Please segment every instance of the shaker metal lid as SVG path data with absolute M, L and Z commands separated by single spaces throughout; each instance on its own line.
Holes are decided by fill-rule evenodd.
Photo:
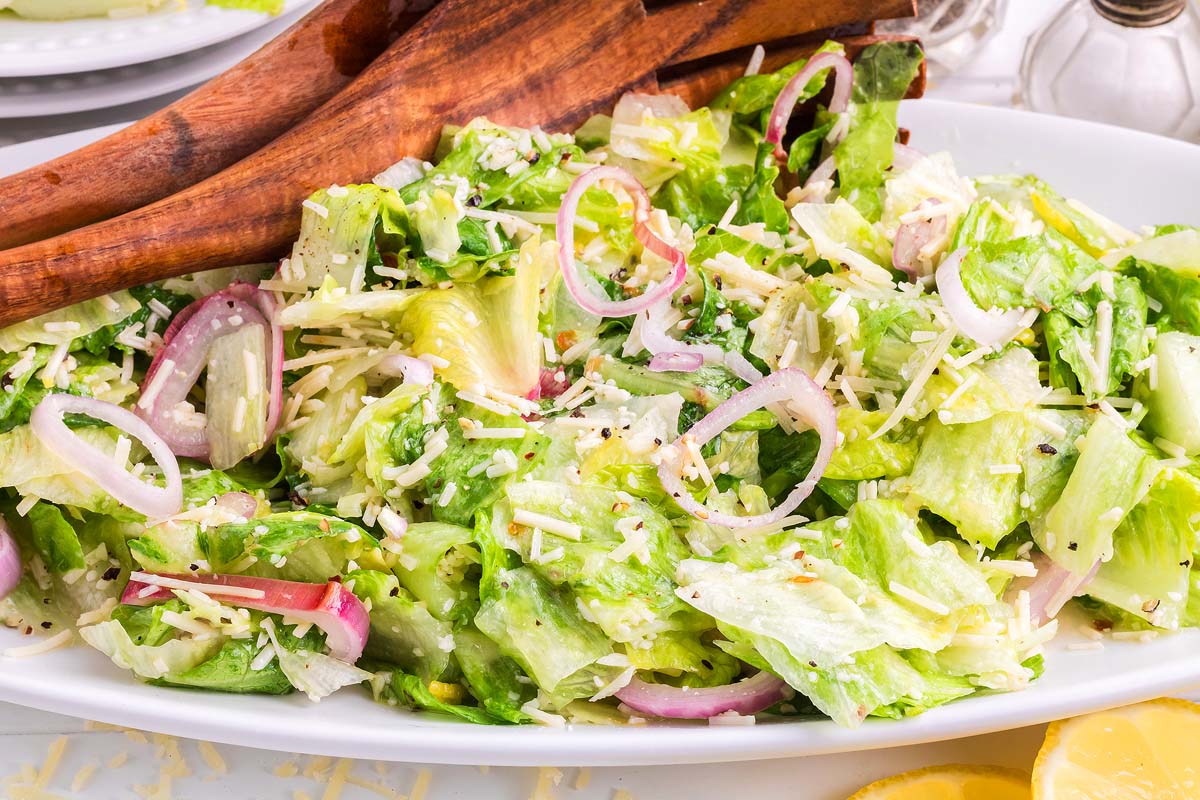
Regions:
M 1186 8 L 1187 0 L 1092 0 L 1093 5 L 1100 14 L 1111 21 L 1127 27 L 1151 27 L 1167 23 L 1176 18 Z

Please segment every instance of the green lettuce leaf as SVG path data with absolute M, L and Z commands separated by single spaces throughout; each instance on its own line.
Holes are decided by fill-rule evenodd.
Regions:
M 1131 258 L 1140 262 L 1162 266 L 1180 274 L 1196 276 L 1200 274 L 1200 228 L 1183 226 L 1161 226 L 1150 237 L 1123 248 L 1106 252 L 1101 259 L 1107 266 L 1114 267 Z
M 1091 274 L 1102 268 L 1091 256 L 1060 235 L 1050 231 L 1041 235 L 1012 238 L 1002 234 L 997 240 L 986 240 L 971 244 L 961 266 L 962 282 L 980 308 L 1010 308 L 1035 306 L 1045 311 L 1051 310 L 1082 323 L 1089 321 L 1094 313 L 1095 299 L 1090 302 L 1076 295 L 1076 287 Z M 960 228 L 970 228 L 972 224 L 969 216 L 963 220 Z M 991 211 L 991 203 L 987 203 L 984 210 Z
M 31 532 L 35 549 L 40 554 L 47 569 L 54 574 L 62 574 L 75 570 L 83 570 L 86 566 L 82 545 L 73 527 L 67 522 L 59 508 L 51 504 L 39 501 L 26 514 Z
M 371 679 L 371 673 L 325 654 L 321 650 L 298 647 L 292 650 L 287 641 L 296 638 L 285 632 L 277 631 L 271 619 L 264 619 L 262 627 L 275 651 L 279 668 L 293 686 L 307 695 L 311 701 L 316 702 L 345 686 L 362 683 Z
M 172 312 L 172 316 L 192 302 L 194 298 L 186 294 L 178 293 L 158 284 L 150 284 L 129 289 L 128 293 L 140 306 L 131 313 L 118 321 L 100 328 L 85 336 L 81 336 L 71 347 L 78 346 L 95 356 L 107 356 L 109 348 L 114 347 L 120 351 L 130 353 L 136 353 L 135 348 L 117 341 L 118 336 L 131 327 L 136 333 L 139 327 L 147 323 L 160 304 Z M 224 288 L 235 278 L 231 279 L 219 285 L 214 291 Z M 151 301 L 157 301 L 152 308 Z
M 12 487 L 23 496 L 32 496 L 53 503 L 104 514 L 128 520 L 141 518 L 138 514 L 122 506 L 91 479 L 79 472 L 45 448 L 27 425 L 20 425 L 0 435 L 0 486 Z M 116 450 L 116 434 L 111 428 L 87 427 L 74 430 L 82 440 L 103 452 L 111 454 Z
M 275 15 L 280 14 L 284 8 L 284 0 L 206 0 L 207 4 L 220 7 L 253 11 Z
M 195 522 L 169 520 L 147 529 L 143 534 L 129 542 L 129 549 L 140 566 L 147 571 L 184 573 L 191 572 L 233 573 L 321 583 L 346 572 L 350 562 L 356 560 L 368 563 L 379 551 L 378 542 L 359 527 L 340 518 L 304 511 L 271 513 L 248 521 L 204 527 Z
M 1164 439 L 1182 447 L 1190 455 L 1200 454 L 1200 337 L 1180 332 L 1159 332 L 1153 347 L 1155 378 L 1152 388 L 1148 375 L 1141 378 L 1135 388 L 1137 394 L 1145 403 L 1147 412 L 1144 422 L 1145 427 Z
M 1053 311 L 1046 315 L 1044 326 L 1047 348 L 1052 357 L 1051 375 L 1053 383 L 1063 385 L 1064 369 L 1054 366 L 1061 363 L 1069 367 L 1072 377 L 1067 386 L 1078 385 L 1086 397 L 1092 401 L 1117 393 L 1136 364 L 1146 356 L 1147 344 L 1146 330 L 1147 312 L 1146 297 L 1135 279 L 1117 275 L 1114 279 L 1114 296 L 1109 300 L 1098 287 L 1093 287 L 1084 295 L 1090 307 L 1097 310 L 1101 302 L 1109 303 L 1112 324 L 1102 327 L 1099 309 L 1092 313 L 1089 320 L 1082 326 L 1075 325 L 1063 312 Z M 1109 354 L 1106 370 L 1100 353 L 1106 346 Z
M 498 645 L 471 625 L 467 625 L 454 632 L 455 656 L 469 690 L 479 703 L 494 717 L 513 723 L 528 722 L 528 716 L 520 709 L 524 704 L 533 699 L 537 693 L 531 682 L 517 662 L 503 654 Z
M 966 424 L 946 425 L 936 420 L 929 420 L 910 478 L 903 482 L 914 501 L 955 525 L 963 539 L 993 548 L 1024 519 L 1020 503 L 1022 488 L 1021 474 L 1014 472 L 994 473 L 993 468 L 1020 463 L 1029 424 L 1022 414 L 1001 413 L 980 421 Z
M 216 469 L 229 469 L 265 446 L 268 435 L 266 428 L 268 393 L 260 375 L 264 373 L 267 360 L 267 332 L 262 326 L 247 325 L 218 338 L 209 345 L 205 379 L 206 397 L 205 403 L 206 429 L 210 445 L 210 463 Z M 255 365 L 254 378 L 250 378 L 247 368 L 248 359 Z
M 844 264 L 852 270 L 880 282 L 885 275 L 890 281 L 890 274 L 887 270 L 891 263 L 890 246 L 886 239 L 857 208 L 840 196 L 832 203 L 800 203 L 792 207 L 792 216 L 811 241 L 817 255 L 831 263 Z M 868 196 L 863 191 L 860 196 Z
M 370 680 L 370 684 L 375 700 L 390 705 L 397 705 L 452 716 L 477 724 L 497 724 L 503 721 L 482 708 L 446 702 L 438 697 L 421 678 L 398 669 L 378 669 Z M 368 661 L 368 666 L 376 667 Z
M 907 640 L 922 625 L 909 615 L 903 632 L 892 625 L 905 619 L 906 612 L 889 613 L 887 630 L 876 626 L 877 619 L 837 585 L 826 580 L 804 578 L 803 571 L 786 564 L 753 571 L 730 570 L 727 565 L 691 560 L 681 563 L 679 595 L 716 618 L 721 634 L 733 643 L 750 647 L 774 671 L 841 725 L 854 726 L 879 707 L 916 697 L 922 683 L 897 663 L 881 670 L 874 664 L 894 661 L 895 651 L 885 645 L 888 638 Z M 888 601 L 882 594 L 867 592 L 866 606 Z M 851 586 L 842 574 L 837 580 L 846 588 L 862 591 L 867 587 L 860 581 Z M 723 645 L 733 655 L 750 661 L 750 653 Z M 920 635 L 915 638 L 931 644 L 927 636 Z
M 117 666 L 130 670 L 138 677 L 149 680 L 161 679 L 168 675 L 185 673 L 216 655 L 221 649 L 222 641 L 220 637 L 205 639 L 169 639 L 158 645 L 137 645 L 119 621 L 110 620 L 78 629 L 79 633 L 86 643 L 108 656 Z
M 70 343 L 81 337 L 85 337 L 105 327 L 119 322 L 140 309 L 141 305 L 130 292 L 122 290 L 106 297 L 88 300 L 0 329 L 0 350 L 11 353 L 33 344 L 57 345 Z
M 616 642 L 637 643 L 668 630 L 700 630 L 706 623 L 673 594 L 675 566 L 689 554 L 668 520 L 651 505 L 624 492 L 586 484 L 576 487 L 544 481 L 518 481 L 507 487 L 507 504 L 498 507 L 492 524 L 498 540 L 517 553 L 549 582 L 569 585 L 579 599 L 581 612 Z M 581 528 L 579 540 L 543 531 L 541 549 L 543 556 L 562 547 L 562 554 L 550 560 L 532 553 L 534 528 L 512 522 L 516 509 L 554 517 Z
M 344 583 L 361 600 L 369 605 L 371 626 L 364 655 L 371 659 L 398 666 L 406 672 L 420 677 L 425 683 L 442 678 L 450 666 L 454 641 L 450 625 L 434 617 L 423 603 L 416 600 L 400 585 L 394 575 L 371 570 L 355 570 L 345 576 Z
M 16 587 L 0 604 L 0 613 L 13 627 L 38 627 L 52 633 L 75 625 L 78 617 L 118 598 L 126 580 L 131 562 L 125 539 L 142 528 L 140 523 L 119 521 L 109 517 L 58 507 L 39 501 L 23 518 L 7 503 L 4 514 L 26 566 L 23 577 Z
M 1168 254 L 1151 252 L 1154 257 L 1170 258 L 1172 263 L 1160 265 L 1144 258 L 1130 257 L 1119 263 L 1119 269 L 1137 279 L 1146 293 L 1161 305 L 1162 311 L 1155 313 L 1155 324 L 1162 330 L 1178 330 L 1200 336 L 1200 266 L 1193 266 L 1194 262 L 1185 256 L 1173 257 Z M 1198 234 L 1188 237 L 1187 247 L 1190 252 L 1193 241 L 1200 238 Z M 1173 234 L 1162 238 L 1168 239 L 1179 234 Z
M 774 72 L 741 77 L 733 81 L 710 102 L 710 108 L 728 111 L 734 114 L 735 119 L 744 124 L 757 128 L 759 135 L 765 134 L 766 118 L 774 104 L 777 97 L 791 77 L 798 73 L 807 62 L 807 58 L 791 63 Z M 805 87 L 797 102 L 801 103 L 817 95 L 826 84 L 830 74 L 826 71 L 813 77 Z M 837 42 L 827 41 L 815 51 L 814 55 L 823 52 L 844 52 L 844 46 Z
M 401 585 L 426 606 L 434 617 L 456 623 L 470 620 L 478 609 L 478 592 L 475 586 L 480 558 L 478 550 L 474 545 L 474 532 L 464 527 L 438 522 L 423 522 L 409 525 L 403 539 L 403 553 L 406 557 L 394 568 Z
M 1057 501 L 1067 484 L 1078 459 L 1080 452 L 1076 442 L 1088 429 L 1090 421 L 1085 411 L 1044 409 L 1037 412 L 1040 418 L 1063 430 L 1061 434 L 1056 430 L 1050 434 L 1035 423 L 1029 427 L 1021 464 L 1023 485 L 1025 496 L 1022 501 L 1027 522 L 1040 517 Z
M 568 587 L 556 587 L 529 567 L 512 567 L 501 546 L 485 531 L 476 531 L 484 554 L 484 571 L 480 586 L 481 608 L 474 621 L 480 632 L 496 644 L 503 655 L 513 660 L 559 706 L 579 697 L 591 696 L 598 689 L 592 678 L 601 678 L 602 685 L 615 677 L 617 669 L 596 664 L 597 660 L 612 653 L 612 643 L 600 628 L 583 617 Z
M 519 480 L 534 467 L 549 445 L 550 440 L 530 427 L 516 414 L 502 415 L 488 409 L 464 402 L 455 406 L 454 417 L 479 423 L 482 428 L 511 428 L 525 431 L 523 438 L 495 439 L 467 439 L 461 426 L 457 424 L 447 426 L 449 438 L 446 450 L 432 463 L 432 473 L 424 480 L 429 496 L 438 497 L 451 482 L 457 488 L 447 502 L 437 501 L 432 509 L 435 520 L 464 526 L 472 524 L 477 510 L 490 507 L 503 495 L 505 485 L 511 481 Z M 493 477 L 488 474 L 488 468 L 507 471 Z
M 344 186 L 337 190 L 320 189 L 310 197 L 303 211 L 300 233 L 291 253 L 292 269 L 302 268 L 303 284 L 314 288 L 322 286 L 327 276 L 333 279 L 335 285 L 352 293 L 361 292 L 367 284 L 368 259 L 376 247 L 376 239 L 390 239 L 392 256 L 403 254 L 407 249 L 408 237 L 412 235 L 412 226 L 404 203 L 396 191 L 371 184 Z M 335 263 L 335 256 L 345 256 L 344 263 Z
M 1114 553 L 1113 534 L 1122 520 L 1144 497 L 1160 469 L 1157 459 L 1132 439 L 1126 429 L 1106 416 L 1099 415 L 1089 429 L 1080 446 L 1080 456 L 1059 498 L 1041 519 L 1034 520 L 1031 526 L 1039 548 L 1056 562 L 1080 576 L 1087 575 L 1095 563 L 1111 559 Z
M 403 312 L 400 328 L 413 336 L 413 351 L 437 355 L 449 363 L 436 369 L 441 377 L 459 389 L 472 389 L 484 386 L 523 396 L 537 383 L 543 352 L 538 337 L 539 288 L 542 265 L 553 258 L 552 248 L 541 246 L 535 236 L 522 247 L 514 276 L 490 278 L 445 289 L 431 289 L 415 297 Z
M 506 207 L 530 211 L 555 211 L 573 176 L 560 168 L 561 164 L 583 155 L 582 150 L 573 144 L 570 136 L 559 134 L 544 134 L 540 137 L 525 129 L 499 126 L 479 117 L 463 128 L 447 128 L 438 149 L 440 157 L 435 165 L 424 177 L 401 188 L 399 193 L 406 203 L 412 203 L 423 193 L 429 193 L 439 186 L 459 186 L 468 193 L 464 200 L 468 205 L 490 209 L 502 201 Z
M 809 527 L 824 532 L 825 536 L 813 545 L 807 546 L 805 552 L 829 560 L 903 601 L 890 587 L 896 583 L 914 590 L 953 611 L 992 604 L 997 599 L 980 568 L 964 560 L 957 548 L 947 540 L 934 541 L 918 525 L 917 520 L 905 512 L 901 504 L 893 500 L 863 500 L 854 505 L 841 523 L 826 520 Z
M 1159 477 L 1141 502 L 1131 509 L 1113 533 L 1113 557 L 1101 565 L 1095 576 L 1086 588 L 1088 594 L 1161 628 L 1177 629 L 1183 620 L 1189 600 L 1192 554 L 1195 547 L 1197 526 L 1191 519 L 1200 504 L 1200 480 L 1177 470 L 1169 470 Z
M 278 665 L 277 661 L 273 661 L 261 669 L 253 669 L 252 664 L 260 649 L 252 639 L 225 639 L 220 648 L 213 656 L 188 669 L 168 673 L 152 681 L 157 685 L 185 687 L 230 693 L 283 695 L 292 693 L 295 689 Z
M 923 52 L 916 42 L 884 42 L 868 46 L 857 58 L 854 67 L 854 83 L 851 97 L 849 132 L 834 150 L 840 194 L 854 204 L 869 221 L 879 220 L 882 212 L 882 202 L 877 189 L 883 185 L 885 172 L 891 165 L 898 128 L 896 117 L 898 106 L 916 75 L 923 59 Z

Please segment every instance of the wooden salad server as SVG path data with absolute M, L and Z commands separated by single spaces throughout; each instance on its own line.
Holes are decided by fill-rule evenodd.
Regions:
M 341 90 L 402 33 L 412 26 L 435 0 L 327 0 L 293 26 L 238 65 L 160 111 L 89 146 L 17 174 L 0 179 L 0 248 L 11 247 L 51 236 L 130 211 L 198 183 L 266 145 Z
M 570 130 L 597 112 L 609 110 L 622 92 L 661 90 L 660 76 L 670 89 L 686 87 L 689 71 L 711 82 L 722 53 L 869 19 L 913 15 L 915 0 L 689 0 L 646 8 L 640 0 L 524 0 L 502 3 L 443 0 L 340 93 L 286 134 L 230 168 L 172 196 L 122 216 L 48 240 L 0 252 L 0 326 L 112 291 L 190 272 L 228 265 L 270 261 L 284 254 L 297 233 L 302 201 L 318 187 L 367 180 L 405 155 L 430 157 L 444 125 L 483 115 L 498 123 Z M 775 55 L 793 59 L 819 44 L 811 40 Z M 691 102 L 701 99 L 702 92 L 688 93 Z

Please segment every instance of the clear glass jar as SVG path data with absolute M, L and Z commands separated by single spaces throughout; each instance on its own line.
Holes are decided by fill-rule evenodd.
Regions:
M 1032 110 L 1106 122 L 1187 140 L 1200 142 L 1200 10 L 1186 0 L 1072 0 L 1028 41 L 1021 68 L 1020 98 Z
M 1000 27 L 1007 9 L 1007 0 L 920 0 L 918 17 L 880 21 L 876 27 L 881 32 L 906 34 L 920 37 L 926 53 L 930 74 L 935 77 L 941 77 L 955 72 L 975 55 L 981 47 Z

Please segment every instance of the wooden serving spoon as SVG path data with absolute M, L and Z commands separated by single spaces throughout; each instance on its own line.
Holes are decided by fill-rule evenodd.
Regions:
M 292 27 L 237 66 L 155 114 L 85 148 L 0 180 L 0 248 L 17 246 L 125 213 L 191 186 L 247 156 L 291 128 L 344 87 L 401 34 L 413 25 L 435 0 L 327 0 Z
M 297 233 L 302 199 L 321 186 L 367 180 L 405 155 L 430 156 L 444 124 L 485 116 L 498 123 L 570 130 L 594 113 L 608 109 L 624 91 L 659 91 L 659 73 L 670 68 L 676 85 L 686 82 L 688 61 L 711 79 L 709 61 L 732 49 L 877 17 L 912 15 L 914 0 L 688 0 L 647 9 L 640 0 L 529 0 L 503 3 L 444 0 L 340 93 L 287 134 L 227 170 L 170 197 L 117 218 L 51 239 L 0 253 L 0 326 L 115 290 L 204 269 L 272 260 L 283 254 Z

